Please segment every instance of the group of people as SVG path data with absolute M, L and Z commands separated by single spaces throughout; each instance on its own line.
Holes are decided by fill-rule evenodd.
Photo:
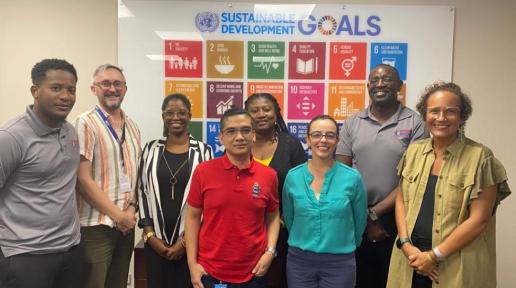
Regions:
M 163 136 L 142 145 L 138 125 L 120 108 L 128 87 L 123 72 L 118 66 L 106 64 L 95 69 L 91 91 L 98 99 L 98 105 L 78 117 L 74 127 L 65 120 L 75 103 L 77 76 L 76 68 L 64 60 L 46 59 L 33 66 L 31 92 L 35 101 L 24 113 L 0 127 L 0 287 L 104 287 L 109 288 L 126 287 L 136 224 L 143 230 L 148 287 L 240 288 L 285 287 L 297 288 L 378 287 L 432 287 L 433 283 L 448 287 L 496 287 L 495 214 L 497 205 L 510 194 L 505 169 L 488 148 L 465 137 L 464 127 L 473 110 L 468 96 L 455 83 L 437 82 L 428 86 L 417 105 L 417 113 L 399 103 L 398 94 L 403 84 L 395 67 L 381 64 L 372 69 L 368 78 L 369 106 L 346 120 L 340 129 L 333 117 L 321 114 L 309 122 L 306 140 L 312 155 L 309 161 L 300 142 L 289 134 L 276 99 L 269 93 L 254 94 L 247 98 L 244 108 L 231 108 L 221 117 L 219 138 L 225 149 L 224 156 L 213 159 L 212 147 L 188 134 L 192 106 L 187 96 L 177 93 L 166 96 L 162 102 Z

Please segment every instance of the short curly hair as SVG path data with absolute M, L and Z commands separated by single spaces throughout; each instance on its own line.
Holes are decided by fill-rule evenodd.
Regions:
M 462 90 L 459 85 L 451 82 L 440 81 L 436 81 L 426 87 L 417 104 L 416 108 L 422 117 L 426 120 L 427 103 L 429 97 L 436 92 L 441 91 L 447 91 L 452 93 L 458 96 L 460 103 L 460 112 L 461 120 L 465 122 L 468 120 L 472 113 L 472 106 L 471 101 L 468 95 L 462 92 Z
M 77 73 L 75 67 L 71 64 L 65 60 L 61 59 L 44 59 L 34 65 L 31 71 L 31 78 L 33 85 L 40 85 L 46 78 L 46 73 L 50 70 L 60 70 L 68 72 L 73 75 L 77 83 L 78 80 Z

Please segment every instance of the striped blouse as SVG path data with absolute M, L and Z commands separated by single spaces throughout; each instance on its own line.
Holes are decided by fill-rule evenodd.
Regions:
M 106 193 L 113 203 L 123 210 L 126 207 L 130 199 L 133 199 L 136 184 L 137 172 L 137 165 L 141 150 L 141 139 L 140 132 L 136 124 L 122 111 L 122 118 L 125 124 L 125 139 L 121 146 L 113 136 L 99 113 L 103 113 L 108 120 L 111 121 L 110 116 L 98 106 L 99 110 L 93 109 L 80 115 L 77 119 L 75 125 L 78 134 L 80 146 L 80 154 L 92 163 L 92 175 L 94 180 L 102 191 Z M 102 213 L 83 199 L 81 199 L 79 205 L 79 210 L 81 226 L 107 225 L 113 227 L 115 222 L 108 216 Z M 124 175 L 128 175 L 131 185 L 129 191 L 122 191 L 120 183 L 121 179 Z M 120 146 L 122 148 L 123 158 L 121 154 Z
M 166 138 L 158 139 L 148 142 L 144 148 L 140 159 L 137 190 L 139 205 L 139 220 L 138 225 L 141 229 L 145 226 L 153 226 L 155 232 L 157 237 L 164 240 L 170 245 L 177 235 L 183 234 L 184 228 L 185 204 L 189 193 L 192 174 L 198 164 L 213 158 L 213 154 L 212 149 L 209 145 L 197 140 L 190 136 L 189 159 L 189 178 L 182 201 L 180 217 L 179 216 L 173 230 L 173 235 L 166 235 L 163 214 L 161 208 L 161 204 L 157 173 L 157 169 L 159 165 L 159 161 L 164 151 L 166 144 Z

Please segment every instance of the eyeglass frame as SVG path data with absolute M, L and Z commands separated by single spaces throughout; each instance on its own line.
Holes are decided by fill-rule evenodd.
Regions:
M 113 81 L 112 82 L 108 80 L 103 80 L 105 81 L 98 82 L 94 82 L 93 84 L 100 88 L 108 90 L 109 88 L 110 90 L 112 86 L 113 87 L 117 90 L 120 90 L 126 87 L 126 81 L 121 81 L 117 80 Z M 109 83 L 109 86 L 106 85 Z
M 457 106 L 450 106 L 446 107 L 427 107 L 426 109 L 426 113 L 434 117 L 440 116 L 441 114 L 445 117 L 460 117 L 461 109 L 461 107 Z
M 324 137 L 329 141 L 336 141 L 338 138 L 338 133 L 330 131 L 326 132 L 316 131 L 314 131 L 308 134 L 308 136 L 314 140 L 316 141 L 320 141 Z M 319 136 L 315 136 L 315 137 L 312 135 L 317 133 L 318 133 L 322 134 Z M 331 138 L 328 138 L 329 135 L 334 135 L 329 137 Z
M 172 118 L 175 116 L 177 116 L 179 118 L 185 118 L 189 116 L 191 112 L 185 109 L 181 109 L 183 110 L 171 111 L 162 111 L 162 115 L 164 118 L 168 118 L 168 117 Z
M 221 133 L 225 136 L 229 138 L 234 138 L 239 134 L 240 134 L 245 138 L 251 136 L 254 131 L 255 130 L 251 127 L 244 127 L 240 128 L 230 128 L 224 129 Z M 229 131 L 229 135 L 228 133 Z

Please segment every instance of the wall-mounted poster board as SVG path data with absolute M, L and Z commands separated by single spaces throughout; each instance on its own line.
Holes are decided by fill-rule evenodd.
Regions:
M 121 6 L 119 20 L 119 63 L 125 70 L 129 89 L 123 106 L 138 123 L 145 141 L 162 136 L 161 103 L 165 95 L 174 92 L 186 94 L 192 103 L 191 135 L 209 142 L 218 156 L 224 151 L 216 137 L 219 132 L 219 117 L 232 105 L 241 106 L 250 93 L 269 92 L 278 99 L 291 133 L 301 138 L 305 137 L 308 120 L 319 114 L 329 114 L 340 122 L 368 105 L 367 76 L 372 67 L 380 63 L 390 64 L 398 69 L 404 84 L 400 99 L 412 108 L 425 86 L 436 80 L 451 80 L 453 43 L 454 8 L 446 6 L 397 6 L 318 4 L 265 4 L 206 2 L 133 1 L 125 0 Z

